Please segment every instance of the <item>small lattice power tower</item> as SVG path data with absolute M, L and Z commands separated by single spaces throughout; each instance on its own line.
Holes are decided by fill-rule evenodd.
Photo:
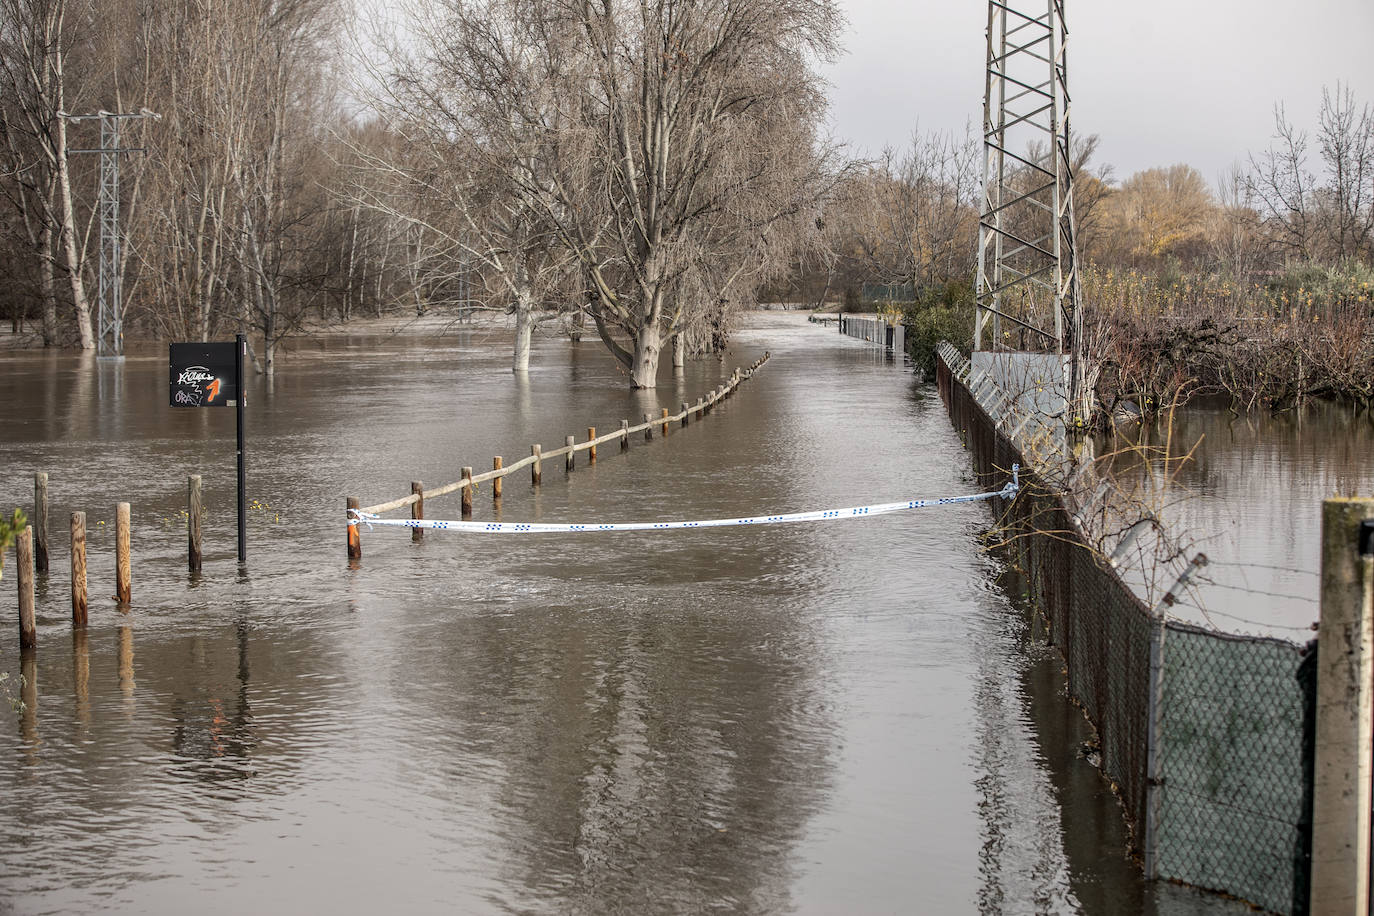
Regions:
M 1012 353 L 1037 354 L 1022 365 L 1037 361 L 1041 372 L 1052 368 L 1054 389 L 1063 396 L 1065 425 L 1071 428 L 1086 425 L 1091 414 L 1082 331 L 1081 297 L 1075 236 L 1064 0 L 989 0 L 988 9 L 984 128 L 983 194 L 978 244 L 977 307 L 973 346 L 976 364 L 979 353 L 1007 353 L 1007 359 L 985 358 L 989 365 L 1012 366 Z

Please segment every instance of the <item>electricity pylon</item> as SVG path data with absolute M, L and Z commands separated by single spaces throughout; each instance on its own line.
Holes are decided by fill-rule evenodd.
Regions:
M 71 121 L 100 120 L 101 144 L 98 149 L 69 149 L 68 153 L 100 153 L 101 161 L 98 206 L 101 242 L 99 261 L 98 288 L 97 354 L 99 358 L 121 359 L 124 354 L 123 333 L 122 269 L 119 185 L 121 154 L 146 151 L 141 147 L 120 147 L 120 125 L 123 120 L 151 118 L 156 119 L 161 116 L 146 109 L 134 113 L 113 113 L 102 110 L 95 114 L 81 115 L 59 114 Z
M 1088 422 L 1091 411 L 1087 386 L 1074 215 L 1064 0 L 989 0 L 988 11 L 984 127 L 983 197 L 980 217 L 974 349 L 1058 354 L 1063 360 L 1066 424 L 1073 428 Z

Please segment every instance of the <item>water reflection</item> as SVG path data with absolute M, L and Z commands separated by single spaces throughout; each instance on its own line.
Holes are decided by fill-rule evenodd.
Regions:
M 25 763 L 33 764 L 37 762 L 37 752 L 41 743 L 38 730 L 38 685 L 37 650 L 29 649 L 22 652 L 20 670 L 22 680 L 20 698 L 22 706 L 20 714 L 20 733 L 25 751 Z
M 1293 411 L 1234 413 L 1223 405 L 1200 404 L 1178 412 L 1171 427 L 1151 423 L 1113 443 L 1121 468 L 1134 467 L 1174 538 L 1206 553 L 1210 561 L 1200 585 L 1177 612 L 1180 617 L 1226 630 L 1304 641 L 1317 614 L 1321 500 L 1332 495 L 1374 492 L 1374 464 L 1367 459 L 1374 450 L 1374 419 L 1343 405 L 1317 402 Z M 1151 450 L 1147 461 L 1132 447 L 1138 442 Z
M 171 749 L 182 762 L 171 771 L 176 775 L 210 783 L 248 778 L 252 773 L 250 761 L 257 743 L 253 713 L 249 700 L 249 627 L 241 620 L 233 629 L 234 652 L 230 655 L 221 641 L 195 637 L 189 643 L 192 677 L 181 682 L 171 702 Z M 232 661 L 232 675 L 227 667 Z

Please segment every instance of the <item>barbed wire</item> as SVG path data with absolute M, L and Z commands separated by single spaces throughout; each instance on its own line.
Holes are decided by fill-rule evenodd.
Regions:
M 1218 560 L 1211 560 L 1209 565 L 1264 569 L 1310 575 L 1316 577 L 1320 576 L 1319 571 L 1308 569 L 1267 564 Z

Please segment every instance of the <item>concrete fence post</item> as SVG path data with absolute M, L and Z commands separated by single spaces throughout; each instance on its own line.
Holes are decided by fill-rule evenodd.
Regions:
M 1310 911 L 1311 915 L 1368 913 L 1370 904 L 1371 757 L 1374 744 L 1371 740 L 1371 700 L 1374 663 L 1374 533 L 1365 522 L 1374 519 L 1374 499 L 1336 498 L 1323 501 L 1321 587 L 1314 757 Z

